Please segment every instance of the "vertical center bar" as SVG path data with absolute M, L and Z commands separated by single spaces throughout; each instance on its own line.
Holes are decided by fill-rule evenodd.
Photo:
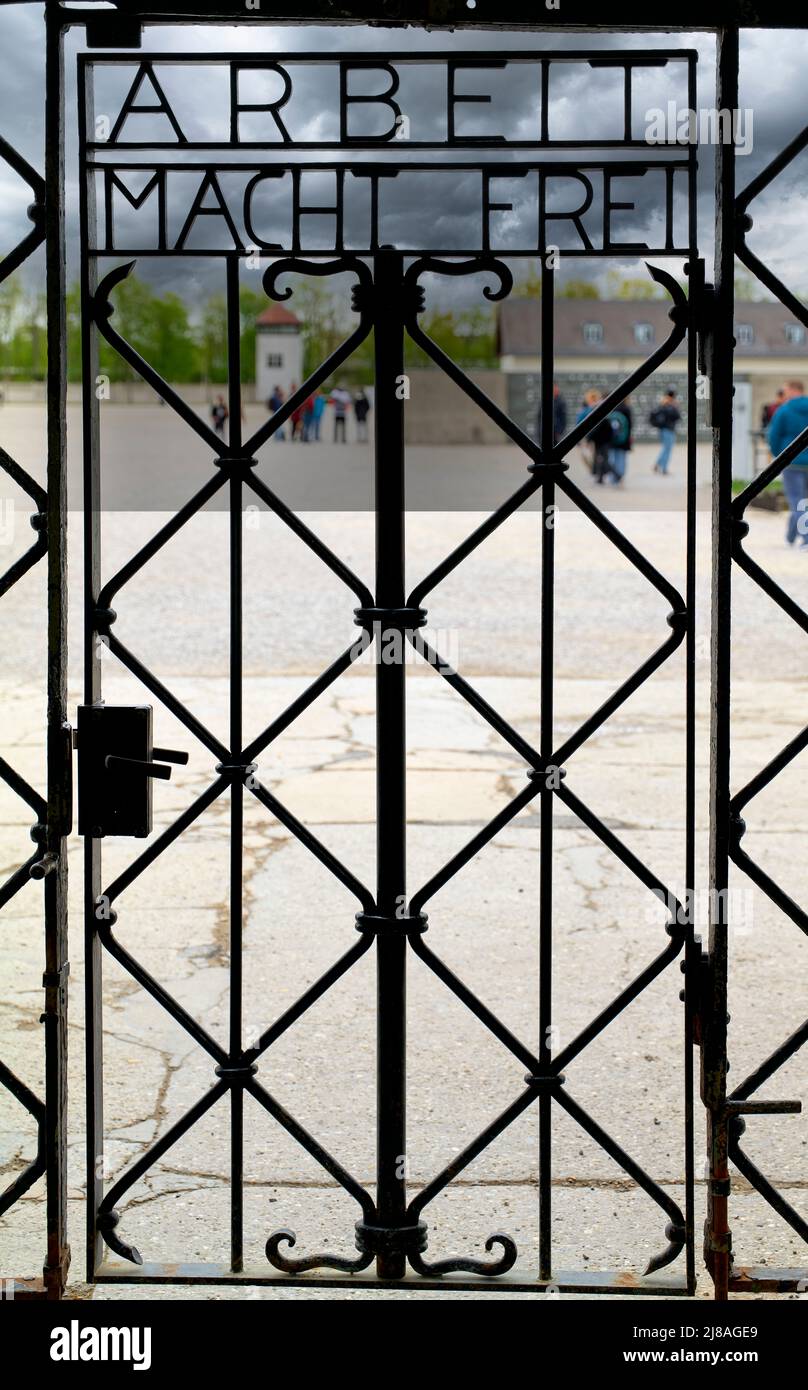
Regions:
M 95 179 L 86 170 L 88 132 L 94 129 L 94 67 L 89 64 L 79 66 L 78 110 L 80 177 L 80 204 L 83 499 L 84 574 L 83 579 L 83 634 L 84 702 L 89 705 L 103 701 L 101 649 L 95 611 L 101 584 L 100 404 L 96 391 L 99 365 L 97 331 L 91 314 L 91 300 L 98 286 L 97 258 L 87 250 L 95 241 L 96 221 Z M 102 887 L 102 840 L 89 835 L 84 841 L 85 979 L 85 1080 L 86 1094 L 87 1280 L 92 1282 L 103 1255 L 103 1242 L 97 1226 L 97 1214 L 103 1197 L 105 1172 L 104 1133 L 103 951 L 98 933 L 97 903 Z
M 242 700 L 243 648 L 242 613 L 243 569 L 242 482 L 240 470 L 237 466 L 231 470 L 229 486 L 230 635 L 229 665 L 230 669 L 230 760 L 233 765 L 241 764 L 243 739 Z M 243 967 L 242 960 L 243 847 L 243 781 L 234 772 L 231 783 L 230 897 L 230 997 L 229 1046 L 231 1065 L 236 1066 L 242 1050 Z M 231 455 L 239 455 L 242 445 L 240 367 L 239 262 L 237 255 L 228 255 L 227 267 L 228 450 Z M 243 1269 L 243 1090 L 239 1081 L 231 1085 L 231 1268 L 235 1273 Z
M 731 1239 L 728 1210 L 729 1168 L 726 1104 L 727 1084 L 727 999 L 728 933 L 726 891 L 728 886 L 730 815 L 731 540 L 735 230 L 735 148 L 732 140 L 716 144 L 716 206 L 715 297 L 711 417 L 713 430 L 712 535 L 710 844 L 709 849 L 711 919 L 709 939 L 710 993 L 705 1014 L 702 1053 L 702 1098 L 708 1112 L 708 1146 L 709 1178 L 707 1223 L 705 1233 L 705 1259 L 713 1279 L 716 1300 L 726 1301 L 731 1260 Z M 716 109 L 738 110 L 739 35 L 736 27 L 718 31 Z
M 402 379 L 403 371 L 402 256 L 385 248 L 375 256 L 375 471 L 376 606 L 381 609 L 403 607 L 405 599 L 405 506 Z M 401 1226 L 406 1208 L 405 1168 L 406 996 L 406 939 L 404 933 L 380 931 L 377 937 L 377 1211 L 381 1226 Z M 377 711 L 377 909 L 380 915 L 393 917 L 406 898 L 406 748 L 405 669 L 403 661 L 390 663 L 380 661 L 381 633 L 377 640 L 376 687 Z M 405 1254 L 395 1251 L 378 1255 L 377 1270 L 381 1278 L 401 1278 L 406 1270 Z
M 48 773 L 48 851 L 58 856 L 57 870 L 45 879 L 45 998 L 47 1209 L 47 1256 L 43 1272 L 48 1298 L 60 1299 L 66 1281 L 70 1255 L 67 1239 L 67 958 L 68 946 L 66 812 L 65 728 L 67 715 L 66 464 L 66 346 L 64 184 L 64 49 L 60 12 L 51 3 L 46 10 L 46 138 L 45 169 L 48 206 L 46 248 L 47 333 L 48 337 L 47 373 L 48 613 L 47 755 Z
M 545 784 L 540 794 L 539 996 L 539 1055 L 543 1068 L 549 1071 L 552 1055 L 552 1032 L 553 791 Z M 554 537 L 555 486 L 551 472 L 542 490 L 541 559 L 541 594 L 540 753 L 545 768 L 553 755 Z M 545 464 L 551 461 L 554 442 L 553 356 L 554 352 L 554 272 L 544 255 L 542 262 L 541 288 L 541 446 Z M 540 1279 L 552 1278 L 551 1197 L 551 1095 L 545 1086 L 539 1100 L 539 1215 Z
M 694 909 L 696 878 L 696 604 L 697 580 L 696 554 L 697 538 L 697 374 L 699 369 L 697 332 L 700 301 L 703 294 L 703 264 L 698 258 L 698 183 L 698 154 L 696 145 L 691 145 L 688 152 L 689 286 L 688 304 L 687 467 L 686 586 L 687 630 L 686 634 L 685 835 L 685 871 L 687 926 L 684 969 L 686 981 L 698 967 L 694 930 L 695 918 Z M 685 1189 L 686 1241 L 686 1271 L 689 1294 L 695 1293 L 695 1142 L 693 1105 L 694 1073 L 693 1022 L 694 991 L 685 990 Z M 688 105 L 691 110 L 698 110 L 696 58 L 688 60 Z

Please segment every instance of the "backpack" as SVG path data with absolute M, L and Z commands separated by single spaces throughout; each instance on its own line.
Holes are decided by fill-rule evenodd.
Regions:
M 625 414 L 620 411 L 614 411 L 608 416 L 612 431 L 612 442 L 615 447 L 622 448 L 628 445 L 630 433 L 629 423 Z
M 649 423 L 655 428 L 660 429 L 668 427 L 668 417 L 666 409 L 662 406 L 658 406 L 649 414 Z

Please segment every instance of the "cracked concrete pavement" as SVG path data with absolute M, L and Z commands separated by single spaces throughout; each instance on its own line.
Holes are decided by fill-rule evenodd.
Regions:
M 355 899 L 254 798 L 247 797 L 244 845 L 245 1039 L 258 1034 L 354 942 Z M 116 936 L 217 1039 L 226 1040 L 228 1005 L 228 801 L 225 795 L 120 896 Z M 537 1046 L 538 807 L 529 806 L 430 902 L 428 944 L 529 1046 Z M 681 650 L 568 761 L 567 785 L 674 890 L 684 892 L 684 664 Z M 555 824 L 555 1003 L 558 1051 L 668 944 L 661 907 L 573 814 L 557 803 Z M 683 1048 L 679 964 L 675 961 L 567 1068 L 567 1089 L 678 1202 L 683 1201 Z M 560 742 L 667 637 L 667 605 L 583 516 L 566 512 L 557 521 L 556 743 Z M 276 520 L 264 513 L 245 519 L 245 729 L 251 738 L 354 638 L 351 595 Z M 213 512 L 200 515 L 119 595 L 117 633 L 216 734 L 227 732 L 226 518 Z M 409 887 L 422 884 L 523 786 L 524 767 L 508 745 L 428 667 L 408 667 Z M 531 741 L 538 740 L 538 518 L 516 516 L 436 591 L 429 622 L 479 691 Z M 524 1070 L 420 961 L 412 958 L 409 979 L 408 1175 L 413 1191 L 441 1169 L 520 1092 Z M 259 1079 L 362 1183 L 373 1183 L 375 983 L 370 952 L 261 1059 Z M 366 884 L 374 874 L 374 667 L 363 658 L 259 759 L 261 780 Z M 210 1086 L 213 1061 L 108 957 L 104 958 L 105 1168 L 113 1180 Z M 638 1272 L 664 1244 L 665 1213 L 557 1107 L 553 1155 L 554 1231 L 558 1267 Z M 121 1233 L 152 1260 L 221 1261 L 228 1255 L 228 1101 L 222 1101 L 160 1160 L 122 1200 Z M 247 1099 L 245 1154 L 245 1262 L 266 1268 L 263 1246 L 272 1229 L 294 1226 L 300 1254 L 324 1248 L 351 1255 L 357 1207 L 257 1104 Z M 734 782 L 739 786 L 805 725 L 805 641 L 742 575 L 736 591 Z M 806 1017 L 805 940 L 756 890 L 739 878 L 732 969 L 732 1074 L 744 1075 Z M 429 1207 L 430 1255 L 479 1254 L 490 1231 L 511 1232 L 525 1267 L 535 1263 L 538 1224 L 536 1118 L 530 1108 Z M 43 707 L 39 678 L 42 577 L 33 573 L 3 600 L 1 753 L 35 783 L 41 775 Z M 40 1078 L 41 889 L 30 883 L 2 913 L 0 1028 L 3 1057 L 36 1089 Z M 808 901 L 803 829 L 808 802 L 797 762 L 748 809 L 748 849 L 798 900 Z M 83 1280 L 83 1033 L 80 842 L 72 838 L 70 1211 L 74 1293 L 86 1297 Z M 805 1212 L 808 1132 L 803 1116 L 750 1118 L 746 1148 L 798 1209 Z M 736 1250 L 744 1262 L 794 1266 L 802 1258 L 799 1240 L 738 1176 L 732 1200 Z M 164 828 L 212 779 L 212 759 L 164 709 L 155 709 L 156 742 L 190 750 L 190 764 L 155 786 L 155 827 Z M 630 511 L 624 497 L 618 524 L 678 588 L 685 585 L 682 512 Z M 703 882 L 706 849 L 708 536 L 702 519 L 699 538 L 698 731 L 698 883 Z M 36 1272 L 42 1257 L 43 1195 L 40 1183 L 0 1224 L 0 1275 Z M 476 515 L 418 513 L 409 520 L 408 578 L 414 582 L 475 525 Z M 808 560 L 784 548 L 780 518 L 755 511 L 749 548 L 802 604 L 808 599 Z M 372 574 L 372 515 L 329 513 L 306 519 L 362 577 Z M 159 527 L 159 514 L 119 513 L 103 517 L 104 574 L 109 575 Z M 32 1126 L 15 1102 L 0 1094 L 1 1174 L 9 1179 L 32 1153 Z M 0 867 L 4 876 L 26 854 L 28 816 L 7 790 L 0 787 Z M 144 702 L 144 689 L 108 656 L 103 681 L 109 702 Z M 805 1061 L 797 1055 L 760 1093 L 777 1099 L 805 1095 Z M 196 1297 L 326 1298 L 346 1295 L 317 1289 L 206 1289 Z M 125 841 L 105 846 L 104 882 L 111 880 L 144 846 Z M 703 1218 L 702 1125 L 696 1112 L 697 1233 Z M 81 566 L 77 524 L 71 524 L 72 592 Z M 348 1296 L 403 1299 L 441 1295 L 356 1291 Z M 131 1297 L 131 1288 L 99 1286 L 94 1298 Z M 139 1297 L 190 1296 L 162 1287 L 136 1291 Z M 72 661 L 71 707 L 79 701 L 78 662 Z

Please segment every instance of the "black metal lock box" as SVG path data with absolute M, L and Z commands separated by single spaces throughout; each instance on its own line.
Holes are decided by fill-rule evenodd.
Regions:
M 145 838 L 152 831 L 152 782 L 154 778 L 167 780 L 171 774 L 169 763 L 188 763 L 188 754 L 179 751 L 154 747 L 152 741 L 152 706 L 117 706 L 100 704 L 79 706 L 76 735 L 78 758 L 78 834 L 95 838 L 114 836 Z

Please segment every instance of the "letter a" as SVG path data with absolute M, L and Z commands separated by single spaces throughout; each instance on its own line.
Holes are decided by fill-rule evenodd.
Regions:
M 52 1330 L 51 1335 L 51 1340 L 50 1359 L 57 1361 L 70 1360 L 70 1335 L 67 1327 L 57 1327 Z
M 108 143 L 113 145 L 118 141 L 121 130 L 128 116 L 132 114 L 163 114 L 169 121 L 179 144 L 186 144 L 187 140 L 165 95 L 155 75 L 150 62 L 142 62 L 139 66 L 138 71 L 111 132 Z M 157 99 L 158 103 L 135 105 L 135 100 L 143 83 L 147 78 Z

